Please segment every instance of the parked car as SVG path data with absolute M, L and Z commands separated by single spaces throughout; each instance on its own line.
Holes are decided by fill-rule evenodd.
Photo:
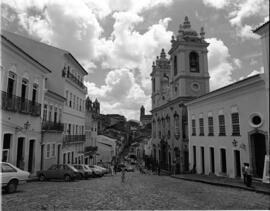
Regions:
M 42 170 L 37 172 L 37 175 L 40 181 L 44 181 L 47 179 L 64 179 L 65 181 L 69 181 L 74 180 L 78 178 L 80 178 L 80 172 L 70 164 L 54 164 L 47 170 Z
M 103 174 L 105 174 L 109 172 L 107 169 L 98 165 L 95 165 L 93 166 L 101 170 Z
M 80 176 L 81 180 L 82 178 L 86 179 L 90 178 L 93 174 L 93 172 L 87 165 L 81 164 L 74 164 L 76 165 L 72 165 L 80 172 Z
M 93 165 L 89 165 L 89 167 L 92 171 L 93 169 L 93 175 L 96 177 L 100 177 L 104 175 L 104 174 L 101 169 L 96 167 Z
M 24 184 L 29 179 L 30 173 L 22 170 L 9 163 L 5 162 L 1 162 L 1 175 L 2 181 L 1 179 L 2 186 L 8 193 L 12 193 L 16 191 L 19 184 Z

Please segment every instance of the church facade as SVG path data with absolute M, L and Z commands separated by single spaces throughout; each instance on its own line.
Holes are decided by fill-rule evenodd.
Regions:
M 209 92 L 209 79 L 207 53 L 207 48 L 209 44 L 204 40 L 204 30 L 202 27 L 199 36 L 196 31 L 192 29 L 188 17 L 185 17 L 184 23 L 180 25 L 178 33 L 176 37 L 172 36 L 171 45 L 169 52 L 169 57 L 168 59 L 163 48 L 160 55 L 153 64 L 151 76 L 152 82 L 152 150 L 151 155 L 155 162 L 159 164 L 162 169 L 170 171 L 174 168 L 175 172 L 178 173 L 187 171 L 191 168 L 189 162 L 189 150 L 187 110 L 185 104 L 195 98 Z

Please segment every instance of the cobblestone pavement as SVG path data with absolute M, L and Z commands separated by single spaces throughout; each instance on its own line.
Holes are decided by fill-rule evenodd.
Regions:
M 142 175 L 138 172 L 131 172 L 126 175 L 126 182 L 122 185 L 120 174 L 113 176 L 105 176 L 101 178 L 96 178 L 72 182 L 51 181 L 43 182 L 31 182 L 19 187 L 18 191 L 13 194 L 2 194 L 2 210 L 12 210 L 10 211 L 21 210 L 25 211 L 32 210 L 101 210 L 105 209 L 109 210 L 122 209 L 150 210 L 157 209 L 161 210 L 164 209 L 222 209 L 270 209 L 269 196 L 253 192 L 238 189 L 216 186 L 176 179 L 167 176 L 147 175 Z

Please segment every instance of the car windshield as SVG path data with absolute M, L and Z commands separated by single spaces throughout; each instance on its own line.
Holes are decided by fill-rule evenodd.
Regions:
M 71 165 L 69 164 L 67 164 L 68 167 L 74 171 L 78 172 L 77 171 L 77 169 Z

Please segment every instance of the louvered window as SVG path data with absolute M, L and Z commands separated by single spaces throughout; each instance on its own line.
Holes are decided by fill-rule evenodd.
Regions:
M 199 124 L 200 134 L 198 135 L 203 136 L 204 136 L 204 122 L 203 118 L 200 118 L 199 120 Z
M 208 128 L 209 132 L 208 130 L 208 136 L 214 136 L 214 128 L 213 121 L 213 117 L 208 117 Z
M 237 113 L 233 113 L 231 114 L 232 124 L 232 135 L 235 136 L 240 136 L 240 127 L 239 118 L 239 114 Z
M 220 115 L 218 116 L 219 122 L 219 136 L 226 136 L 225 121 L 225 116 L 224 115 Z

